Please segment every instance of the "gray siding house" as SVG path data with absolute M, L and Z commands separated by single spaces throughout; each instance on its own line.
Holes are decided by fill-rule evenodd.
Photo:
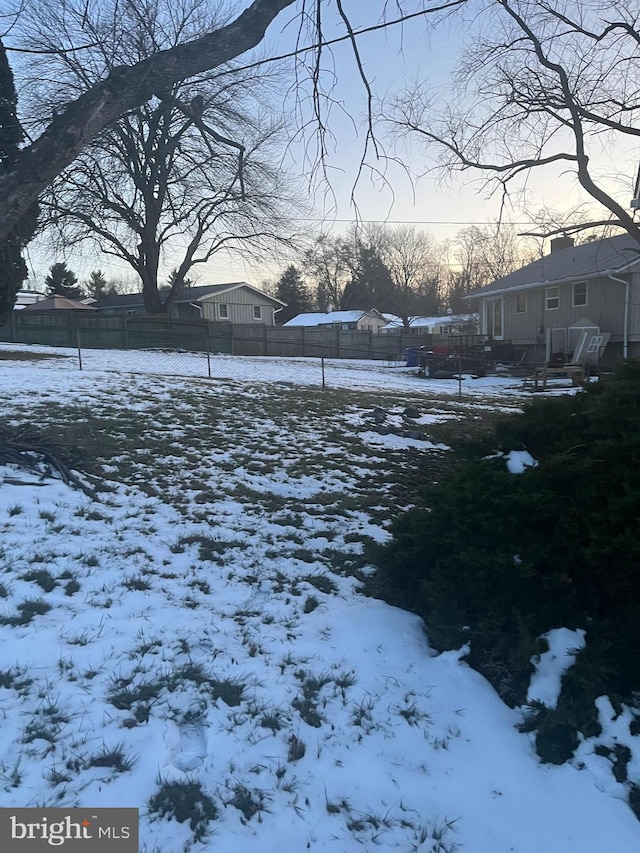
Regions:
M 199 286 L 182 289 L 170 312 L 172 318 L 179 320 L 203 319 L 215 322 L 228 322 L 238 324 L 275 325 L 275 313 L 283 307 L 284 303 L 245 282 Z M 142 293 L 106 296 L 96 301 L 93 306 L 102 314 L 109 315 L 146 316 Z
M 640 358 L 640 245 L 627 234 L 574 246 L 570 237 L 551 241 L 550 254 L 470 294 L 467 298 L 476 302 L 480 317 L 480 333 L 495 340 L 509 342 L 524 355 L 526 361 L 539 363 L 561 357 L 568 361 L 579 358 L 611 365 L 625 358 Z

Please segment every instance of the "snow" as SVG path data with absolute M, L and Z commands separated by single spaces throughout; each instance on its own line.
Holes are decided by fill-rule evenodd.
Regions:
M 532 457 L 528 451 L 516 451 L 512 450 L 505 456 L 508 472 L 516 474 L 521 473 L 528 467 L 535 467 L 539 463 Z
M 310 392 L 307 370 L 318 369 L 302 360 L 215 359 L 216 382 L 203 380 L 201 356 L 147 353 L 147 372 L 130 373 L 132 353 L 102 352 L 86 356 L 91 367 L 79 373 L 73 357 L 29 363 L 4 361 L 0 380 L 5 421 L 54 424 L 68 405 L 89 431 L 97 428 L 92 418 L 115 417 L 114 453 L 102 470 L 112 489 L 91 497 L 51 477 L 0 465 L 0 618 L 0 785 L 3 806 L 123 806 L 140 808 L 142 851 L 249 853 L 387 851 L 494 853 L 618 853 L 640 849 L 640 824 L 624 801 L 624 790 L 590 740 L 582 742 L 575 761 L 560 767 L 539 764 L 531 736 L 518 731 L 523 712 L 506 707 L 486 680 L 464 663 L 464 651 L 435 653 L 420 618 L 359 593 L 359 581 L 347 571 L 333 571 L 325 552 L 359 556 L 363 537 L 384 541 L 395 506 L 382 477 L 375 505 L 363 500 L 379 472 L 400 472 L 406 447 L 428 454 L 446 452 L 444 446 L 367 429 L 370 402 L 325 419 L 312 407 L 322 391 Z M 188 824 L 150 814 L 149 801 L 162 782 L 198 782 L 219 810 L 199 841 Z M 547 635 L 549 649 L 538 661 L 529 696 L 551 704 L 580 635 L 560 629 Z M 604 742 L 626 744 L 633 753 L 628 772 L 640 775 L 630 710 L 615 713 L 607 697 L 598 701 Z M 387 373 L 397 384 L 384 385 L 389 424 L 400 426 L 408 388 L 403 374 Z M 19 604 L 38 599 L 51 608 L 18 625 Z M 426 428 L 452 415 L 433 406 L 418 418 Z M 372 368 L 350 364 L 347 374 L 370 388 Z M 125 766 L 105 766 L 100 757 L 120 751 Z M 35 577 L 46 569 L 56 585 L 46 592 Z M 130 420 L 144 433 L 133 447 Z
M 532 661 L 535 668 L 535 672 L 531 680 L 527 697 L 529 702 L 539 702 L 549 708 L 556 708 L 561 689 L 562 677 L 572 664 L 578 651 L 585 646 L 585 631 L 581 629 L 572 630 L 565 628 L 557 628 L 545 633 L 542 637 L 547 641 L 548 649 Z
M 393 366 L 382 360 L 332 359 L 293 357 L 236 356 L 213 354 L 210 360 L 211 379 L 272 384 L 277 383 L 320 387 L 324 376 L 327 387 L 447 396 L 459 396 L 461 385 L 463 398 L 490 398 L 501 397 L 507 406 L 509 401 L 520 403 L 531 395 L 524 391 L 521 380 L 502 376 L 488 376 L 480 379 L 464 376 L 461 384 L 457 380 L 437 380 L 418 376 L 416 368 Z M 181 352 L 110 350 L 82 350 L 82 372 L 128 370 L 140 374 L 145 373 L 165 376 L 208 377 L 207 354 Z M 72 371 L 79 379 L 77 351 L 69 348 L 0 343 L 0 352 L 4 350 L 55 355 L 55 359 L 41 362 L 41 370 Z M 17 364 L 10 371 L 19 377 Z M 575 393 L 575 389 L 567 387 L 564 393 Z

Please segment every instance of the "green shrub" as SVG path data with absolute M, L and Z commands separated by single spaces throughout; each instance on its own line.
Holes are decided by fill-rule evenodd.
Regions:
M 577 729 L 587 737 L 599 731 L 593 700 L 602 693 L 633 703 L 640 690 L 640 659 L 634 651 L 640 642 L 640 539 L 637 535 L 640 512 L 640 364 L 630 363 L 610 378 L 592 384 L 574 396 L 532 400 L 522 413 L 499 420 L 491 436 L 464 448 L 461 462 L 447 480 L 423 492 L 424 505 L 404 513 L 392 526 L 393 540 L 386 546 L 371 546 L 367 555 L 379 567 L 373 593 L 424 616 L 431 641 L 436 648 L 455 648 L 469 642 L 468 661 L 486 676 L 510 705 L 524 704 L 532 668 L 530 657 L 539 652 L 540 635 L 555 627 L 585 628 L 588 642 L 565 677 L 558 708 L 538 715 L 535 723 L 540 753 L 550 761 L 564 760 L 574 751 Z M 507 471 L 504 454 L 526 448 L 539 463 L 516 476 Z

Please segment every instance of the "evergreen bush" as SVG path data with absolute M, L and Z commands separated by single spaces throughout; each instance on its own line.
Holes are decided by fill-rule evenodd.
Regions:
M 588 642 L 563 680 L 563 690 L 556 709 L 532 709 L 530 727 L 536 729 L 538 750 L 545 761 L 561 762 L 571 756 L 579 731 L 587 738 L 599 732 L 594 700 L 601 694 L 636 706 L 640 691 L 640 509 L 640 363 L 627 363 L 613 376 L 591 384 L 574 396 L 531 400 L 522 413 L 500 419 L 489 437 L 465 448 L 459 465 L 445 481 L 424 491 L 424 505 L 405 512 L 392 526 L 393 540 L 385 546 L 374 546 L 369 558 L 379 567 L 375 582 L 376 594 L 392 603 L 412 609 L 425 618 L 431 643 L 442 650 L 469 644 L 468 661 L 490 680 L 504 700 L 513 706 L 524 704 L 532 670 L 531 657 L 541 652 L 541 635 L 555 627 L 584 628 Z M 517 475 L 507 471 L 505 454 L 526 448 L 539 463 Z

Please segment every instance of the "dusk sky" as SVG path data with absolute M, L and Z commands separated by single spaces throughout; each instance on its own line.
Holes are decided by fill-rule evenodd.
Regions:
M 434 154 L 416 139 L 393 143 L 382 120 L 375 122 L 381 152 L 401 160 L 404 165 L 377 158 L 370 144 L 366 165 L 356 184 L 366 133 L 366 90 L 360 78 L 351 46 L 345 42 L 324 50 L 323 58 L 325 90 L 334 80 L 328 123 L 331 133 L 326 169 L 330 184 L 316 181 L 314 196 L 315 210 L 309 220 L 300 221 L 301 231 L 322 230 L 340 234 L 358 215 L 364 220 L 414 223 L 440 240 L 452 237 L 465 225 L 495 222 L 500 215 L 501 195 L 489 196 L 477 173 L 451 176 L 445 183 L 427 168 L 434 165 Z M 435 26 L 435 18 L 421 18 L 357 37 L 362 62 L 374 96 L 374 111 L 392 94 L 419 81 L 445 103 L 451 91 L 451 77 L 459 57 L 465 55 L 465 44 L 476 37 L 478 24 L 456 16 Z M 501 213 L 506 221 L 522 223 L 544 206 L 564 211 L 586 200 L 574 176 L 559 168 L 534 171 L 521 186 L 526 192 L 524 198 L 515 192 Z M 257 283 L 263 278 L 277 278 L 288 260 L 269 261 L 258 269 L 221 255 L 216 260 L 197 269 L 200 284 L 242 279 Z M 596 154 L 607 186 L 626 207 L 630 199 L 637 166 L 637 155 L 632 152 L 610 152 L 605 145 Z M 259 56 L 280 55 L 295 48 L 298 36 L 301 44 L 309 44 L 311 35 L 299 34 L 298 4 L 279 15 L 258 51 Z M 389 20 L 398 15 L 395 4 L 376 0 L 349 0 L 344 4 L 355 30 L 379 23 L 382 9 L 386 7 Z M 314 149 L 313 129 L 308 127 L 304 140 L 295 140 L 285 158 L 287 170 L 300 179 L 303 192 L 309 191 L 308 173 Z M 99 266 L 110 277 L 130 274 L 127 267 L 108 257 L 99 258 L 77 251 L 66 259 L 70 266 L 88 271 Z M 344 35 L 344 27 L 331 4 L 326 5 L 325 38 Z M 298 113 L 291 127 L 298 128 L 301 119 L 309 120 L 308 84 L 303 83 Z M 41 252 L 32 250 L 32 264 L 40 274 L 48 268 Z M 405 9 L 421 8 L 422 4 L 415 0 L 404 4 Z M 285 99 L 285 110 L 294 105 L 293 91 Z M 281 103 L 273 102 L 274 115 L 282 109 Z M 236 10 L 247 4 L 235 3 Z M 358 206 L 353 206 L 352 191 Z

